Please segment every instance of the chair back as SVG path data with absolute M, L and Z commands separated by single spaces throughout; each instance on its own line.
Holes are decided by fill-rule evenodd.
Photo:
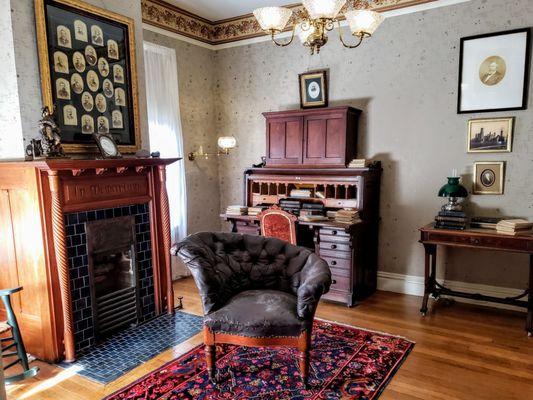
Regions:
M 258 216 L 260 223 L 261 235 L 267 237 L 274 237 L 294 245 L 297 245 L 296 234 L 296 225 L 297 217 L 281 209 L 277 206 L 273 206 L 268 209 L 261 212 Z

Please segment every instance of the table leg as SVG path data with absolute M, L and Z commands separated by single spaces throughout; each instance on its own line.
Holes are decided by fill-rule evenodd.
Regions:
M 425 281 L 424 290 L 424 295 L 420 312 L 424 317 L 427 313 L 428 309 L 427 304 L 428 306 L 429 295 L 431 294 L 433 286 L 434 286 L 433 281 L 435 277 L 436 269 L 436 245 L 424 244 L 425 254 L 425 272 L 424 277 Z
M 533 336 L 533 254 L 530 254 L 529 271 L 529 275 L 528 298 L 528 304 L 526 326 L 526 330 L 529 337 Z

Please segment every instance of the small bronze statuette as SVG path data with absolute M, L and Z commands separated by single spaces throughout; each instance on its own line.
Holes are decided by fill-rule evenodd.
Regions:
M 41 138 L 42 155 L 48 158 L 61 158 L 66 157 L 62 148 L 60 130 L 54 119 L 54 115 L 46 105 L 42 110 L 42 118 L 39 122 L 39 127 Z

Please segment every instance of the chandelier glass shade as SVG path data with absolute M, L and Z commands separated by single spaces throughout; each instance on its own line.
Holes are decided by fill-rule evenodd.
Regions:
M 294 23 L 291 38 L 286 42 L 279 42 L 275 36 L 285 29 L 292 15 L 292 10 L 285 7 L 265 7 L 254 10 L 254 15 L 262 29 L 271 36 L 272 41 L 279 46 L 287 46 L 291 44 L 296 33 L 303 45 L 310 48 L 311 54 L 319 53 L 321 47 L 328 42 L 328 32 L 334 29 L 336 22 L 338 26 L 341 43 L 348 48 L 354 48 L 359 46 L 365 38 L 370 37 L 384 20 L 383 16 L 375 11 L 367 10 L 348 10 L 343 14 L 347 21 L 351 34 L 359 39 L 355 44 L 346 43 L 342 35 L 339 14 L 347 0 L 301 0 L 307 15 Z

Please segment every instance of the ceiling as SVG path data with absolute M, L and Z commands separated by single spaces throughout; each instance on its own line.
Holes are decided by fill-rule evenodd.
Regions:
M 299 2 L 295 0 L 208 0 L 165 0 L 166 2 L 202 17 L 212 21 L 216 21 L 243 15 L 251 13 L 255 9 L 259 7 L 270 6 L 282 6 Z

